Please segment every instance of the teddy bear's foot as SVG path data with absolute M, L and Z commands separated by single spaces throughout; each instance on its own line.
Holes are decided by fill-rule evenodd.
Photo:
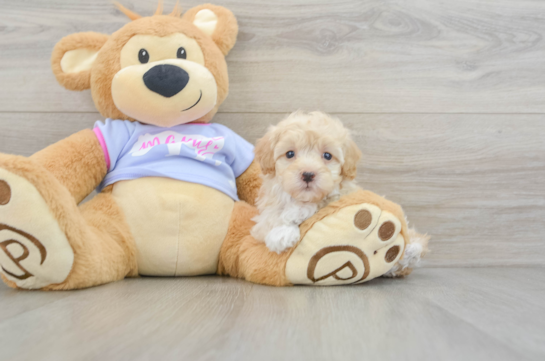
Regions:
M 74 260 L 74 253 L 65 234 L 61 229 L 47 202 L 34 185 L 24 178 L 0 167 L 0 272 L 6 282 L 11 286 L 28 289 L 37 289 L 65 281 L 71 271 Z
M 403 277 L 408 275 L 412 272 L 414 268 L 418 267 L 422 258 L 429 252 L 428 243 L 430 239 L 430 236 L 426 234 L 419 234 L 413 227 L 407 231 L 408 238 L 402 259 L 396 263 L 397 264 L 382 276 L 392 278 L 399 277 Z
M 322 285 L 341 285 L 365 282 L 382 275 L 389 271 L 403 255 L 405 242 L 402 232 L 406 227 L 401 210 L 398 206 L 370 192 L 358 192 L 354 197 L 348 196 L 348 200 L 351 204 L 347 206 L 340 201 L 337 209 L 325 209 L 320 220 L 306 227 L 306 234 L 303 223 L 301 231 L 303 237 L 289 258 L 286 265 L 286 276 L 289 282 L 295 284 Z M 364 202 L 354 204 L 354 200 L 363 200 Z
M 51 173 L 34 160 L 18 156 L 0 154 L 0 276 L 9 286 L 27 289 L 60 290 L 81 289 L 119 280 L 129 276 L 137 276 L 136 250 L 133 238 L 122 211 L 111 194 L 111 187 L 79 207 L 70 191 Z

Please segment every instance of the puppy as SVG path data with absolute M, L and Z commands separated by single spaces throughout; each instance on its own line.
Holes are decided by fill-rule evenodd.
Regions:
M 338 119 L 321 112 L 304 113 L 299 111 L 291 114 L 277 125 L 270 127 L 264 137 L 258 140 L 255 150 L 256 160 L 260 163 L 263 174 L 263 184 L 256 202 L 260 214 L 253 218 L 256 223 L 250 232 L 254 238 L 265 242 L 270 251 L 280 253 L 296 244 L 300 238 L 299 225 L 314 214 L 319 209 L 347 194 L 358 189 L 355 180 L 357 163 L 361 157 L 361 152 L 351 138 L 349 132 Z

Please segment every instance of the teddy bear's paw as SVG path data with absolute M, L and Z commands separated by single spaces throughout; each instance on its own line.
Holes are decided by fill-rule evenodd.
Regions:
M 4 169 L 0 169 L 0 273 L 12 285 L 27 289 L 38 289 L 49 285 L 63 282 L 69 276 L 74 260 L 74 253 L 65 234 L 61 230 L 47 203 L 36 188 L 27 180 Z
M 391 213 L 369 203 L 363 203 L 345 207 L 337 212 L 324 218 L 313 225 L 304 236 L 288 260 L 286 267 L 286 275 L 289 281 L 294 284 L 325 285 L 338 285 L 360 283 L 365 282 L 382 275 L 390 270 L 400 258 L 403 253 L 405 242 L 401 233 L 401 221 Z

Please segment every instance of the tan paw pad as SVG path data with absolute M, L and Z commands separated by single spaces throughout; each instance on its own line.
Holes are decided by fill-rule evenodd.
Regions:
M 365 282 L 380 276 L 392 268 L 396 261 L 401 257 L 404 246 L 404 238 L 400 235 L 401 223 L 394 215 L 371 204 L 360 204 L 343 208 L 338 212 L 325 218 L 313 225 L 303 238 L 288 260 L 286 267 L 286 275 L 289 281 L 294 284 L 323 285 L 336 285 L 360 283 Z
M 68 241 L 46 203 L 36 188 L 28 181 L 3 169 L 0 169 L 0 271 L 8 280 L 12 281 L 19 287 L 29 289 L 37 289 L 53 284 L 62 283 L 68 276 L 74 260 L 74 254 Z

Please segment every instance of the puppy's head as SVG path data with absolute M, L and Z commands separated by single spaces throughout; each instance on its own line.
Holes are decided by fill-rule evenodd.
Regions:
M 275 126 L 270 127 L 264 137 L 258 140 L 255 152 L 264 174 L 277 177 L 280 181 L 284 190 L 290 194 L 296 200 L 304 202 L 318 202 L 329 194 L 344 180 L 353 180 L 356 176 L 356 169 L 357 163 L 361 157 L 361 152 L 351 138 L 348 131 L 338 119 L 329 116 L 321 112 L 313 112 L 309 113 L 295 112 Z

